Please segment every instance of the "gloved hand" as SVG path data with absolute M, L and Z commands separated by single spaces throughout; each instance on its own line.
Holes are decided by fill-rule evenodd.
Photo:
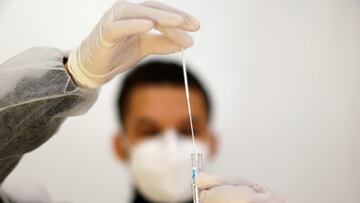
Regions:
M 168 54 L 177 52 L 184 48 L 192 46 L 192 38 L 188 35 L 187 31 L 195 31 L 199 29 L 199 22 L 193 17 L 179 10 L 158 2 L 146 2 L 138 4 L 122 1 L 118 1 L 104 15 L 100 21 L 87 38 L 82 42 L 81 46 L 70 53 L 68 64 L 68 69 L 71 75 L 77 84 L 85 88 L 92 89 L 97 88 L 111 79 L 119 73 L 129 68 L 146 56 L 153 54 Z M 160 34 L 148 33 L 153 29 L 160 31 Z
M 196 185 L 201 189 L 200 196 L 200 202 L 203 203 L 285 203 L 285 201 L 282 197 L 258 184 L 239 178 L 230 178 L 220 177 L 212 175 L 205 173 L 200 173 L 196 180 Z

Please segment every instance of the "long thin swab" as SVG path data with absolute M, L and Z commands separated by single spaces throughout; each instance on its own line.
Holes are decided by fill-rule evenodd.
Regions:
M 190 101 L 189 87 L 188 86 L 187 71 L 186 62 L 185 51 L 186 50 L 182 49 L 182 59 L 183 71 L 184 79 L 185 89 L 187 104 L 187 108 L 189 116 L 191 132 L 192 136 L 193 146 L 193 152 L 195 156 L 197 153 L 195 141 L 195 138 L 193 124 L 191 108 Z

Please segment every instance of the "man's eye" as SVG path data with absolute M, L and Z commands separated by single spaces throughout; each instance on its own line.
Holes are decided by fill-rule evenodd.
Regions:
M 180 129 L 179 132 L 180 134 L 188 136 L 192 136 L 191 129 L 189 128 L 185 129 Z M 194 133 L 196 136 L 197 132 L 197 131 L 194 127 Z
M 142 136 L 154 136 L 159 134 L 160 133 L 156 130 L 142 130 L 141 133 Z

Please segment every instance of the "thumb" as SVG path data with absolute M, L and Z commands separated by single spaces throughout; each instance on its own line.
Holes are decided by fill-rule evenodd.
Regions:
M 225 185 L 240 186 L 245 186 L 250 188 L 259 193 L 267 191 L 264 187 L 259 184 L 242 178 L 236 177 L 237 178 L 228 177 L 224 177 L 211 174 L 202 172 L 201 174 L 200 172 L 196 179 L 196 185 L 201 189 L 208 189 L 213 187 Z
M 198 174 L 195 181 L 196 185 L 200 188 L 198 189 L 208 189 L 213 187 L 218 186 L 223 184 L 221 178 L 221 177 L 204 172 L 202 172 Z

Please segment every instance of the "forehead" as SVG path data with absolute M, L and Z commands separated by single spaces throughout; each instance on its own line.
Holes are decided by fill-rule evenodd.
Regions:
M 129 95 L 127 108 L 126 111 L 127 118 L 133 117 L 144 116 L 150 118 L 162 120 L 167 120 L 170 122 L 174 120 L 181 119 L 188 116 L 187 112 L 185 91 L 182 86 L 178 86 L 163 84 L 159 85 L 144 85 L 136 87 Z M 194 116 L 201 117 L 207 117 L 206 103 L 204 97 L 199 90 L 194 88 L 190 88 L 191 104 L 192 112 Z

